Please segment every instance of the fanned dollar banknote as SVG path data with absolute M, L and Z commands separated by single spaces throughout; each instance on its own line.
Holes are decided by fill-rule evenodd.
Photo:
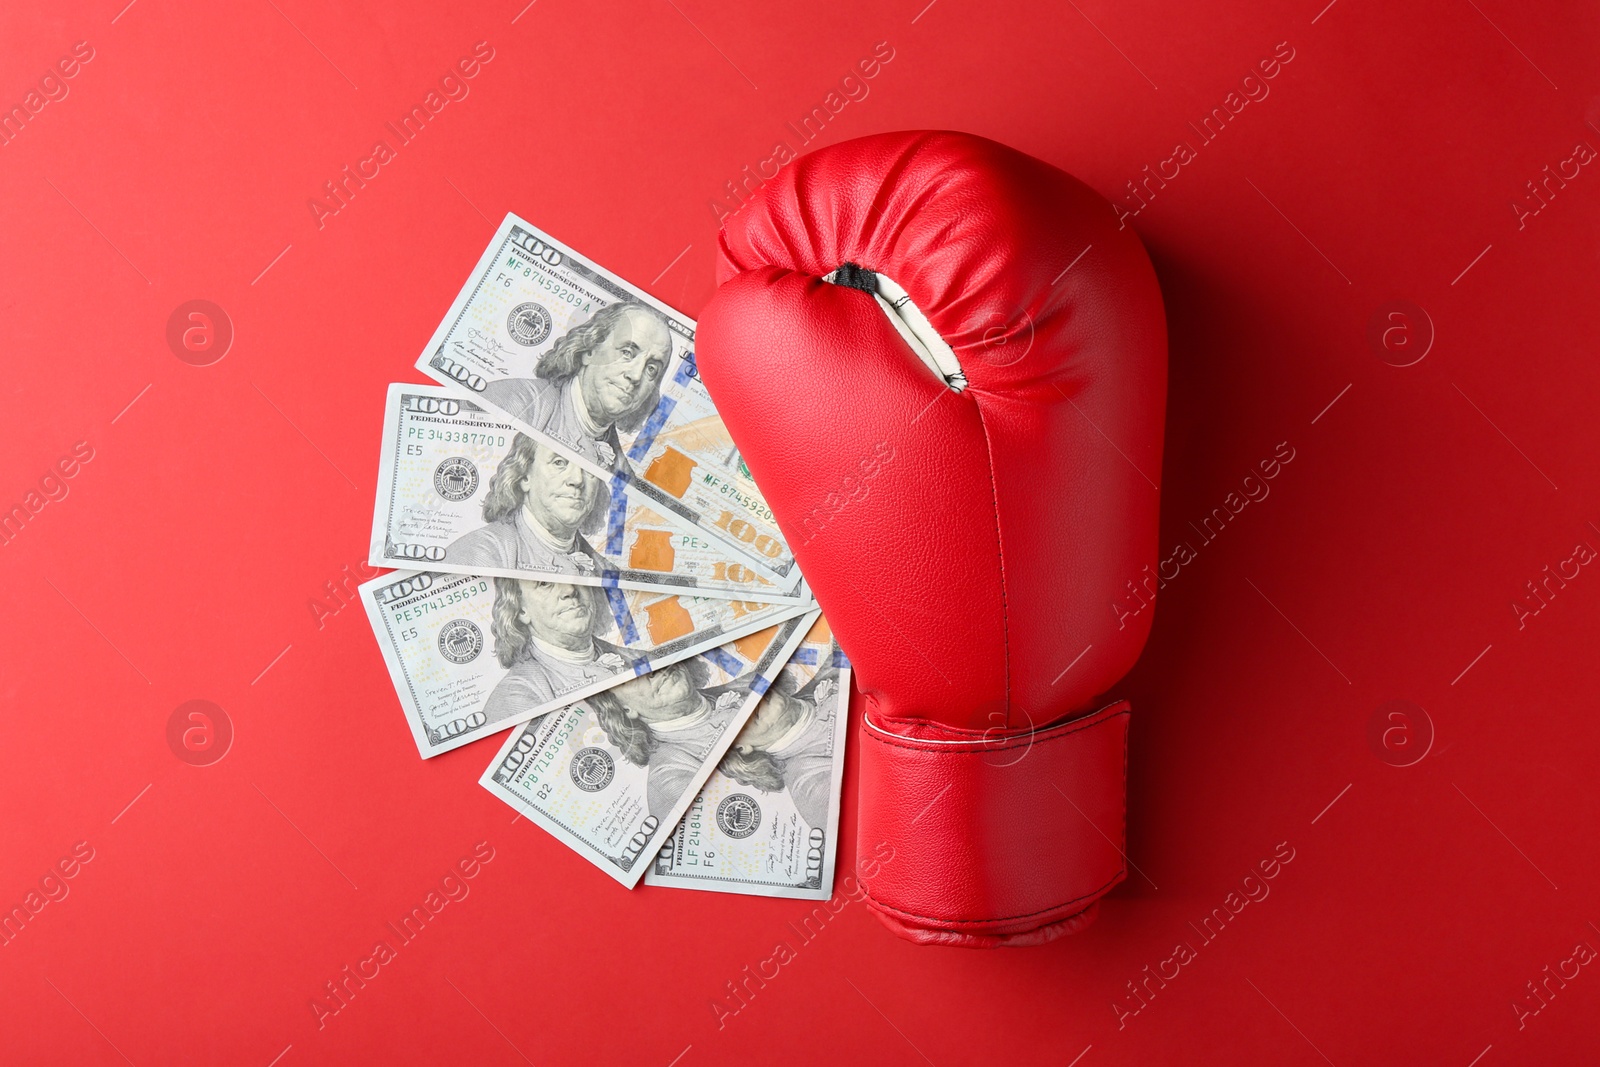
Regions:
M 691 522 L 708 536 L 743 555 L 783 592 L 793 592 L 800 578 L 792 556 L 696 371 L 693 355 L 695 323 L 519 218 L 508 214 L 418 361 L 418 370 L 509 420 L 514 426 L 605 479 L 617 475 L 660 511 Z
M 654 860 L 645 877 L 645 883 L 714 891 L 806 899 L 828 899 L 833 889 L 851 669 L 824 619 L 818 618 L 784 667 Z
M 782 590 L 721 541 L 712 540 L 683 518 L 662 513 L 619 477 L 607 481 L 468 399 L 444 387 L 394 384 L 389 387 L 369 562 L 378 567 L 422 567 L 451 573 L 540 578 L 584 584 L 763 601 L 803 602 L 803 594 Z
M 631 591 L 561 582 L 427 572 L 392 572 L 365 583 L 358 589 L 419 750 L 426 759 L 592 694 L 803 614 L 806 607 Z
M 548 714 L 513 731 L 480 780 L 485 787 L 627 887 L 635 885 L 675 825 L 807 631 L 815 612 L 665 668 Z

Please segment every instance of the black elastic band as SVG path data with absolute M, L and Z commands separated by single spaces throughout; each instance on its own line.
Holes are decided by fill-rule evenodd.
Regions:
M 854 263 L 847 262 L 840 265 L 833 275 L 833 283 L 874 294 L 877 290 L 875 273 Z

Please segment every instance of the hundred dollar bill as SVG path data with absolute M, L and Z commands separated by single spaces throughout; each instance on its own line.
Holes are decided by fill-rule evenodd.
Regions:
M 657 671 L 544 716 L 513 732 L 479 782 L 627 887 L 635 885 L 675 825 L 808 628 L 806 618 L 798 618 Z
M 793 558 L 697 373 L 693 353 L 695 323 L 514 215 L 508 214 L 415 366 L 425 375 L 468 396 L 602 477 L 618 475 L 662 511 L 679 516 L 745 556 L 787 593 L 799 578 Z
M 388 393 L 369 563 L 379 567 L 416 567 L 483 576 L 544 577 L 571 583 L 764 601 L 803 602 L 801 591 L 785 594 L 721 542 L 712 540 L 684 519 L 663 515 L 619 478 L 608 482 L 471 401 L 444 387 L 391 384 Z
M 393 572 L 363 583 L 358 590 L 418 747 L 424 758 L 445 752 L 605 689 L 804 613 L 806 607 L 638 592 L 559 582 L 427 572 Z
M 833 889 L 851 669 L 825 621 L 819 617 L 784 667 L 654 860 L 644 879 L 647 884 L 789 898 L 828 899 Z

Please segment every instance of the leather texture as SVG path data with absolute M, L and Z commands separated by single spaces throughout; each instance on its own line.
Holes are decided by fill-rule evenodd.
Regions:
M 1101 196 L 1064 172 L 993 141 L 954 132 L 906 132 L 862 138 L 819 150 L 788 165 L 722 226 L 718 289 L 699 319 L 698 368 L 854 668 L 865 719 L 857 854 L 885 858 L 865 883 L 872 907 L 891 928 L 913 940 L 977 946 L 1038 943 L 1087 924 L 1095 901 L 1122 878 L 1127 708 L 1102 699 L 1140 655 L 1153 612 L 1120 610 L 1134 595 L 1153 596 L 1166 368 L 1165 322 L 1158 285 L 1144 249 Z M 896 281 L 958 358 L 968 386 L 957 392 L 920 360 L 869 293 L 822 279 L 848 262 Z

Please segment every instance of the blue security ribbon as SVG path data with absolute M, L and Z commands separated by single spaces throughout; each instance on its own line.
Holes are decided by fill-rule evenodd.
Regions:
M 606 587 L 604 593 L 613 616 L 625 644 L 632 645 L 638 640 L 638 635 L 625 599 L 616 587 Z
M 738 658 L 720 648 L 715 648 L 701 654 L 707 659 L 714 663 L 731 676 L 736 676 L 741 672 L 743 665 Z
M 608 511 L 605 550 L 607 555 L 616 556 L 622 552 L 627 508 L 627 502 L 625 488 L 627 477 L 625 473 L 617 473 L 611 479 L 609 492 L 610 502 Z
M 661 431 L 676 403 L 673 398 L 663 397 L 639 432 L 627 454 L 628 458 L 635 463 L 639 462 L 649 451 L 657 434 Z

